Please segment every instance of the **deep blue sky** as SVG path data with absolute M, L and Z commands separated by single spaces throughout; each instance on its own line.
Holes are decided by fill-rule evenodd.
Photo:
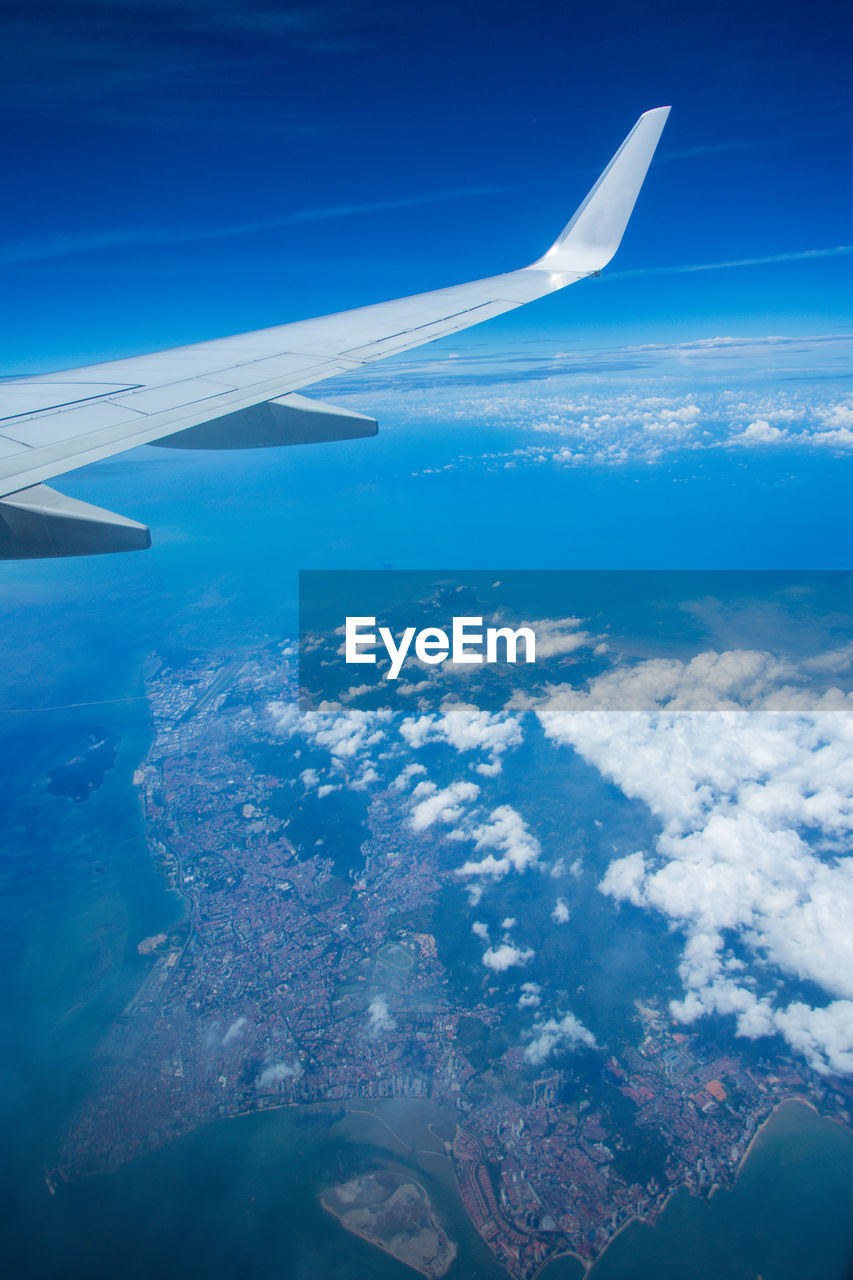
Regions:
M 1 368 L 10 374 L 54 369 L 236 332 L 437 287 L 522 265 L 546 249 L 641 111 L 668 102 L 674 110 L 621 251 L 601 280 L 591 280 L 434 347 L 313 392 L 380 417 L 381 437 L 347 446 L 219 456 L 142 449 L 62 478 L 63 491 L 151 523 L 154 545 L 144 556 L 4 566 L 2 580 L 12 610 L 31 603 L 38 630 L 46 602 L 128 602 L 129 633 L 144 613 L 168 631 L 201 601 L 215 628 L 276 625 L 277 595 L 293 593 L 297 567 L 481 565 L 519 566 L 837 566 L 851 563 L 849 498 L 853 451 L 850 356 L 853 245 L 849 58 L 853 21 L 840 4 L 546 3 L 504 6 L 468 0 L 417 7 L 181 0 L 63 1 L 4 6 L 0 20 L 0 149 L 8 187 L 0 210 Z M 564 464 L 556 453 L 578 434 L 580 392 L 623 459 Z M 682 439 L 645 422 L 639 401 L 686 413 L 698 396 L 699 417 Z M 538 434 L 537 418 L 557 414 L 568 434 Z M 766 258 L 778 261 L 694 272 L 671 269 Z M 649 457 L 644 441 L 662 441 L 661 460 Z M 449 395 L 427 394 L 431 376 Z M 459 378 L 466 358 L 484 363 Z M 767 334 L 811 339 L 785 345 Z M 277 591 L 263 589 L 273 564 Z M 719 345 L 720 334 L 751 341 Z M 750 427 L 760 439 L 737 444 Z
M 687 274 L 617 275 L 654 268 L 831 250 L 853 243 L 849 64 L 853 19 L 841 3 L 599 3 L 500 4 L 466 0 L 418 5 L 209 0 L 39 0 L 3 6 L 0 22 L 0 95 L 5 123 L 0 142 L 6 186 L 0 221 L 3 372 L 61 367 L 328 312 L 515 267 L 545 249 L 641 110 L 667 102 L 674 106 L 659 155 L 609 279 L 553 298 L 479 332 L 501 343 L 517 335 L 565 333 L 581 345 L 735 334 L 848 332 L 852 257 L 841 255 Z M 249 232 L 216 233 L 315 211 L 387 203 L 389 207 L 303 219 Z

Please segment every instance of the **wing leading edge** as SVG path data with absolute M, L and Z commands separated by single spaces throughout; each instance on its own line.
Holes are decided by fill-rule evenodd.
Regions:
M 85 554 L 148 546 L 146 528 L 55 494 L 43 481 L 142 444 L 161 442 L 180 447 L 259 447 L 374 434 L 374 421 L 292 394 L 314 383 L 457 332 L 542 297 L 603 269 L 617 250 L 670 110 L 665 106 L 644 113 L 552 247 L 528 267 L 486 279 L 321 318 L 32 379 L 13 380 L 0 387 L 0 558 Z

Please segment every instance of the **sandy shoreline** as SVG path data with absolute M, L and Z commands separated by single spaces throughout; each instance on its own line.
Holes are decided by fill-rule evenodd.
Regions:
M 775 1103 L 770 1111 L 756 1129 L 743 1153 L 736 1170 L 732 1186 L 736 1183 L 746 1162 L 752 1151 L 754 1146 L 761 1135 L 777 1114 L 781 1108 L 791 1103 L 798 1103 L 806 1107 L 816 1115 L 821 1115 L 817 1107 L 805 1096 L 798 1094 L 793 1094 Z M 709 1195 L 709 1201 L 721 1188 L 722 1184 L 715 1184 Z
M 403 1260 L 399 1255 L 394 1253 L 384 1242 L 370 1236 L 355 1226 L 345 1223 L 342 1216 L 336 1211 L 325 1204 L 320 1195 L 320 1202 L 325 1212 L 329 1213 L 340 1225 L 342 1229 L 362 1240 L 371 1246 L 378 1249 L 396 1261 L 425 1277 L 425 1280 L 433 1280 L 434 1273 L 425 1270 L 413 1263 Z
M 429 1226 L 434 1229 L 439 1245 L 444 1238 L 444 1256 L 439 1266 L 424 1267 L 410 1256 L 408 1248 L 396 1249 L 376 1232 L 372 1234 L 349 1219 L 349 1210 L 341 1210 L 328 1202 L 328 1196 L 334 1188 L 318 1193 L 318 1198 L 323 1209 L 338 1221 L 343 1229 L 383 1252 L 397 1261 L 422 1275 L 428 1280 L 437 1280 L 445 1275 L 454 1262 L 458 1252 L 458 1245 L 447 1236 L 435 1212 L 428 1191 L 412 1177 L 409 1184 L 399 1184 L 404 1188 L 409 1185 L 419 1192 Z M 356 1183 L 360 1183 L 363 1179 L 356 1179 Z

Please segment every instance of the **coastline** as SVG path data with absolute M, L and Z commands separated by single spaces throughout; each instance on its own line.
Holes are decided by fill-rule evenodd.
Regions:
M 623 1233 L 627 1228 L 636 1223 L 644 1223 L 651 1226 L 655 1225 L 657 1219 L 664 1211 L 675 1194 L 688 1184 L 685 1183 L 678 1187 L 671 1188 L 666 1195 L 653 1217 L 643 1216 L 632 1214 L 621 1224 L 592 1261 L 588 1261 L 572 1250 L 563 1250 L 548 1256 L 533 1275 L 532 1280 L 538 1280 L 548 1266 L 559 1258 L 570 1257 L 576 1259 L 584 1269 L 585 1276 L 589 1276 L 611 1246 Z
M 326 1203 L 327 1191 L 317 1192 L 317 1197 L 324 1211 L 334 1217 L 344 1230 L 385 1253 L 396 1261 L 425 1277 L 425 1280 L 437 1280 L 445 1275 L 453 1264 L 458 1254 L 458 1244 L 444 1233 L 448 1248 L 449 1256 L 446 1266 L 440 1271 L 426 1269 L 409 1260 L 402 1257 L 380 1239 L 369 1235 L 344 1219 L 344 1215 Z M 439 1230 L 443 1230 L 435 1215 L 431 1200 L 427 1191 L 416 1179 L 412 1178 L 411 1182 L 421 1194 L 429 1214 L 437 1224 Z
M 592 1267 L 596 1263 L 589 1263 L 578 1254 L 572 1250 L 566 1249 L 552 1254 L 544 1260 L 533 1274 L 532 1280 L 537 1280 L 548 1266 L 562 1258 L 571 1258 L 577 1261 L 584 1271 L 584 1276 L 588 1275 Z
M 643 1216 L 633 1214 L 626 1220 L 610 1238 L 591 1264 L 587 1268 L 587 1274 L 590 1274 L 605 1255 L 612 1245 L 623 1233 L 630 1226 L 636 1223 L 643 1223 L 650 1226 L 654 1226 L 658 1218 L 664 1211 L 674 1196 L 683 1187 L 676 1187 L 670 1189 L 659 1207 L 655 1212 L 653 1217 Z
M 572 1250 L 563 1250 L 549 1256 L 534 1273 L 533 1280 L 539 1280 L 550 1264 L 560 1258 L 571 1257 L 577 1260 L 584 1269 L 584 1277 L 594 1277 L 594 1271 L 613 1244 L 632 1224 L 639 1223 L 654 1226 L 673 1198 L 678 1192 L 690 1186 L 686 1181 L 670 1188 L 661 1204 L 654 1212 L 653 1216 L 643 1216 L 632 1214 L 609 1239 L 593 1260 L 589 1262 Z M 801 1094 L 792 1094 L 776 1102 L 755 1130 L 740 1159 L 728 1190 L 735 1185 L 758 1139 L 780 1110 L 789 1103 L 800 1103 L 819 1117 L 821 1113 L 812 1101 Z M 709 1203 L 720 1189 L 726 1189 L 726 1184 L 716 1183 L 707 1196 Z
M 776 1102 L 763 1120 L 757 1127 L 739 1161 L 731 1186 L 735 1185 L 756 1142 L 781 1109 L 790 1103 L 798 1103 L 806 1107 L 819 1117 L 821 1114 L 815 1104 L 802 1094 L 792 1094 Z M 709 1201 L 714 1197 L 719 1190 L 724 1189 L 724 1184 L 716 1183 L 711 1190 L 708 1197 Z
M 791 1103 L 799 1103 L 820 1117 L 821 1113 L 815 1104 L 802 1094 L 792 1094 L 775 1102 L 771 1109 L 755 1130 L 739 1161 L 732 1181 L 728 1184 L 716 1183 L 709 1192 L 707 1199 L 709 1204 L 720 1189 L 731 1190 L 736 1184 L 747 1161 L 757 1141 L 782 1108 Z M 653 1217 L 633 1215 L 624 1222 L 609 1240 L 591 1263 L 585 1264 L 583 1259 L 578 1259 L 585 1267 L 585 1277 L 590 1277 L 594 1280 L 594 1269 L 605 1256 L 611 1246 L 628 1227 L 635 1223 L 644 1223 L 650 1226 L 655 1226 L 659 1218 L 675 1195 L 690 1186 L 686 1181 L 670 1189 L 661 1205 L 655 1212 Z M 568 1252 L 552 1255 L 543 1266 L 544 1267 L 554 1258 L 565 1256 L 579 1257 Z M 536 1280 L 541 1273 L 541 1269 L 536 1274 Z

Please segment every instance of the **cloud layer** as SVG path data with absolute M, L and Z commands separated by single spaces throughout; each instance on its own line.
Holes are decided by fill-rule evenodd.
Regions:
M 353 382 L 348 404 L 390 417 L 398 424 L 457 423 L 481 438 L 484 427 L 489 429 L 489 445 L 430 464 L 420 474 L 458 470 L 475 472 L 549 467 L 558 469 L 662 463 L 676 456 L 686 458 L 715 451 L 848 453 L 853 447 L 853 401 L 847 380 L 851 343 L 848 335 L 815 335 L 803 338 L 776 336 L 761 338 L 719 336 L 672 344 L 649 344 L 604 350 L 532 352 L 460 362 L 436 377 L 434 361 L 413 362 L 387 390 L 380 370 L 366 391 Z M 768 386 L 766 368 L 775 370 L 775 381 Z M 406 396 L 399 395 L 402 376 Z
M 834 689 L 817 696 L 792 683 L 793 669 L 764 653 L 736 651 L 702 655 L 690 662 L 650 661 L 597 678 L 585 692 L 562 689 L 541 705 L 537 713 L 549 738 L 572 746 L 631 797 L 644 801 L 662 824 L 655 850 L 640 850 L 612 862 L 600 884 L 604 893 L 662 913 L 684 932 L 685 944 L 680 969 L 685 995 L 672 1007 L 685 1022 L 711 1012 L 735 1015 L 739 1033 L 752 1037 L 778 1032 L 818 1070 L 853 1072 L 853 859 L 846 855 L 853 819 L 853 700 Z M 826 1005 L 791 997 L 791 983 L 815 983 L 826 995 Z

